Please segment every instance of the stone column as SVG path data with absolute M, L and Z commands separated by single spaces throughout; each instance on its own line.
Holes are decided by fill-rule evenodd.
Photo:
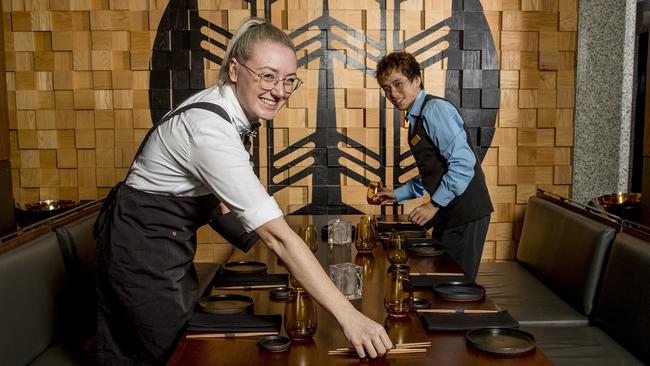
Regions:
M 604 194 L 620 191 L 628 191 L 630 162 L 630 138 L 633 86 L 636 12 L 636 0 L 621 1 L 609 0 L 579 0 L 579 15 L 576 83 L 576 100 L 572 199 L 583 203 Z

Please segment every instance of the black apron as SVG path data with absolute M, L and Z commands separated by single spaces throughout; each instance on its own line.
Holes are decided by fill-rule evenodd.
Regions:
M 476 161 L 474 167 L 474 175 L 463 193 L 455 198 L 445 207 L 440 207 L 438 213 L 424 227 L 448 228 L 466 224 L 484 217 L 492 212 L 493 208 L 486 184 L 484 174 L 481 167 L 481 163 L 472 147 L 472 141 L 464 123 L 463 124 L 467 137 L 467 143 L 472 149 Z M 421 111 L 430 99 L 444 99 L 427 94 L 414 125 L 409 130 L 409 145 L 425 189 L 432 196 L 438 188 L 443 177 L 448 172 L 448 161 L 442 155 L 436 144 L 431 139 L 424 128 L 424 118 Z M 446 120 L 440 123 L 448 123 Z
M 155 365 L 164 364 L 173 351 L 173 347 L 179 339 L 198 299 L 198 283 L 193 261 L 196 250 L 196 230 L 207 222 L 219 202 L 213 194 L 199 197 L 177 197 L 146 193 L 135 189 L 125 184 L 117 184 L 108 196 L 95 224 L 97 246 L 98 346 L 98 363 L 110 365 Z M 172 117 L 192 108 L 200 108 L 210 110 L 230 122 L 228 115 L 220 106 L 210 103 L 194 103 L 174 111 L 152 127 L 142 143 L 134 159 L 138 157 L 151 133 Z

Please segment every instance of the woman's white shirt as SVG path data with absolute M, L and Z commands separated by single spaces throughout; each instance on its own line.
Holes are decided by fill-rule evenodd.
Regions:
M 275 200 L 268 193 L 255 174 L 250 163 L 250 157 L 242 141 L 242 136 L 248 132 L 251 126 L 239 104 L 231 87 L 227 85 L 221 88 L 217 86 L 206 89 L 192 96 L 182 103 L 179 107 L 195 102 L 207 102 L 220 105 L 229 114 L 232 124 L 225 120 L 215 113 L 198 108 L 192 109 L 172 118 L 157 128 L 151 135 L 141 153 L 134 164 L 126 182 L 131 187 L 149 193 L 183 197 L 195 197 L 213 193 L 234 212 L 247 230 L 254 230 L 268 221 L 283 215 Z

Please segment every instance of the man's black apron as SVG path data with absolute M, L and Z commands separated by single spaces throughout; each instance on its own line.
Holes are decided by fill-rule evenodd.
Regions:
M 484 235 L 487 231 L 489 223 L 489 215 L 494 210 L 490 199 L 480 161 L 472 148 L 476 160 L 474 167 L 474 175 L 463 193 L 455 198 L 445 207 L 439 207 L 439 212 L 424 226 L 428 228 L 433 227 L 433 237 L 439 240 L 444 245 L 447 252 L 459 265 L 466 274 L 468 279 L 474 280 L 484 245 Z M 409 130 L 409 145 L 416 162 L 424 188 L 432 197 L 448 170 L 448 160 L 443 157 L 439 149 L 426 132 L 422 111 L 427 102 L 432 99 L 443 99 L 427 94 L 414 125 Z M 469 147 L 473 146 L 468 131 L 463 123 Z M 440 123 L 451 123 L 446 120 Z
M 196 248 L 196 230 L 207 222 L 219 201 L 213 194 L 199 197 L 176 197 L 146 193 L 135 189 L 125 184 L 118 184 L 107 198 L 95 225 L 95 233 L 97 237 L 98 353 L 99 364 L 124 365 L 141 365 L 164 364 L 171 353 L 193 311 L 198 295 L 197 276 L 193 264 Z M 159 126 L 175 116 L 189 109 L 198 108 L 210 110 L 230 122 L 230 118 L 220 106 L 210 103 L 194 103 L 179 109 L 168 115 L 150 129 L 134 158 L 138 157 L 151 133 Z
M 442 227 L 448 228 L 468 223 L 488 215 L 494 210 L 490 199 L 480 161 L 473 150 L 470 135 L 467 131 L 466 127 L 463 123 L 467 138 L 467 142 L 475 156 L 474 175 L 463 193 L 455 198 L 445 207 L 440 207 L 438 212 L 426 226 Z M 441 152 L 426 132 L 424 125 L 424 119 L 422 111 L 427 102 L 432 99 L 444 99 L 427 94 L 414 125 L 409 130 L 408 138 L 411 151 L 415 159 L 424 188 L 432 196 L 437 189 L 448 170 L 448 160 L 442 156 Z

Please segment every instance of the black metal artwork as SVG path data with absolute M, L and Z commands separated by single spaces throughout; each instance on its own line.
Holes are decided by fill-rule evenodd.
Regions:
M 366 65 L 365 59 L 375 64 L 383 55 L 394 50 L 405 50 L 415 55 L 423 70 L 446 59 L 445 98 L 455 104 L 461 112 L 480 160 L 484 158 L 494 136 L 497 112 L 500 104 L 499 64 L 493 39 L 480 0 L 452 0 L 450 16 L 404 40 L 399 11 L 387 11 L 387 0 L 375 0 L 380 14 L 379 39 L 373 38 L 330 15 L 329 2 L 325 0 L 322 7 L 322 14 L 289 34 L 293 40 L 304 39 L 295 45 L 298 50 L 320 45 L 298 59 L 298 67 L 317 61 L 319 65 L 316 122 L 315 131 L 285 148 L 274 148 L 273 120 L 268 121 L 265 145 L 256 139 L 253 146 L 253 160 L 259 177 L 259 154 L 267 154 L 267 187 L 270 194 L 278 192 L 311 175 L 312 201 L 290 214 L 347 214 L 360 212 L 342 200 L 341 176 L 367 186 L 369 174 L 386 183 L 387 169 L 392 169 L 393 180 L 386 185 L 399 186 L 415 166 L 403 163 L 411 156 L 410 151 L 402 152 L 400 146 L 405 130 L 400 128 L 399 112 L 393 108 L 392 120 L 394 136 L 386 136 L 386 99 L 381 96 L 379 110 L 379 143 L 372 144 L 381 148 L 369 147 L 337 131 L 336 107 L 334 88 L 336 75 L 332 66 L 334 60 L 365 74 L 367 80 L 374 80 L 374 70 Z M 227 44 L 203 33 L 219 35 L 222 39 L 230 39 L 233 35 L 225 29 L 202 18 L 196 0 L 171 0 L 162 16 L 153 48 L 150 82 L 150 104 L 152 120 L 157 120 L 173 107 L 192 94 L 206 87 L 204 69 L 206 59 L 220 66 Z M 311 158 L 314 163 L 292 175 L 286 174 L 289 169 Z M 271 20 L 272 0 L 264 2 L 264 17 Z M 447 48 L 430 56 L 427 51 L 444 42 L 448 44 Z M 257 0 L 247 0 L 252 15 L 257 16 Z M 393 146 L 392 162 L 387 161 L 386 145 Z M 405 0 L 393 0 L 392 9 L 400 9 Z M 357 152 L 354 156 L 340 148 L 341 143 Z M 386 29 L 388 15 L 393 16 L 391 29 Z M 436 38 L 436 31 L 448 30 L 444 36 Z M 206 42 L 212 46 L 210 51 L 201 46 Z M 345 50 L 335 47 L 333 43 L 345 45 Z M 356 46 L 357 41 L 364 44 L 365 48 Z M 289 160 L 280 166 L 276 162 Z M 392 47 L 388 50 L 389 36 Z M 392 137 L 392 144 L 386 143 Z M 282 176 L 288 177 L 277 181 Z

